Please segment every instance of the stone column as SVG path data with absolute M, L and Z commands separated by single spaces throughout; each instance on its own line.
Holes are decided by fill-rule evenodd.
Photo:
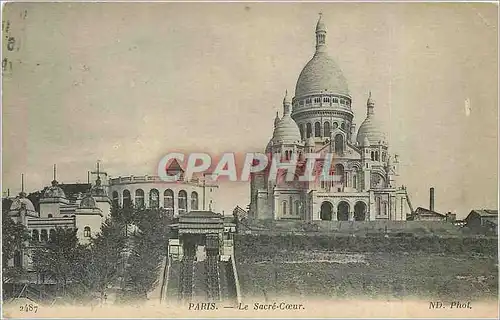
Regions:
M 273 216 L 274 220 L 276 220 L 278 219 L 279 201 L 279 196 L 277 194 L 273 194 Z

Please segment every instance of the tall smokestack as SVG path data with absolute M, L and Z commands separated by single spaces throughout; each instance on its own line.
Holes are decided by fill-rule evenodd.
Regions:
M 430 190 L 430 199 L 429 210 L 434 211 L 434 187 L 431 187 Z

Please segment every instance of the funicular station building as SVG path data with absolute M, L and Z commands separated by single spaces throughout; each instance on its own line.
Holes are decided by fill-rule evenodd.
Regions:
M 164 276 L 165 284 L 162 293 L 162 301 L 190 301 L 211 302 L 225 300 L 236 301 L 239 296 L 239 292 L 236 267 L 234 257 L 234 247 L 233 236 L 236 231 L 236 224 L 234 218 L 209 211 L 192 211 L 178 216 L 171 227 L 172 237 L 169 241 L 167 269 Z

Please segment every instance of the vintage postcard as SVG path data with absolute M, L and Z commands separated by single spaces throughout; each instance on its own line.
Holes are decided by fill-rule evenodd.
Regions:
M 24 2 L 2 4 L 2 317 L 14 318 L 498 318 L 498 5 L 493 3 L 295 2 Z

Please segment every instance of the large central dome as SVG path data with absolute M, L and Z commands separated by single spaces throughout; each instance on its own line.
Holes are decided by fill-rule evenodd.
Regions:
M 316 27 L 316 51 L 313 57 L 305 66 L 300 74 L 296 86 L 295 95 L 295 99 L 308 95 L 324 93 L 334 94 L 349 95 L 347 81 L 338 65 L 326 52 L 326 28 L 320 17 Z
M 301 72 L 297 82 L 295 93 L 296 98 L 311 94 L 328 93 L 340 94 L 345 95 L 349 95 L 347 81 L 341 70 L 333 59 L 324 52 L 316 52 L 312 59 L 308 62 Z

